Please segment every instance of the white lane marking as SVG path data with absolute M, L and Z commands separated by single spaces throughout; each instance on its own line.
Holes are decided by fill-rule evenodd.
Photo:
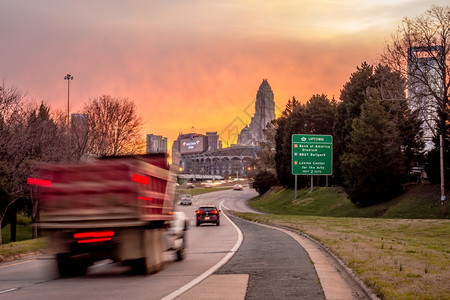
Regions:
M 12 289 L 8 289 L 6 290 L 0 291 L 0 295 L 1 294 L 13 291 L 19 289 L 17 288 L 10 288 Z
M 239 248 L 243 241 L 243 236 L 241 231 L 231 220 L 226 214 L 223 214 L 230 222 L 234 227 L 238 234 L 238 240 L 228 254 L 223 258 L 218 263 L 196 278 L 182 287 L 170 294 L 161 299 L 164 300 L 170 300 L 174 299 L 193 287 L 198 284 L 212 274 L 230 260 L 231 258 Z M 224 207 L 223 202 L 226 200 L 224 200 L 219 204 L 219 208 Z

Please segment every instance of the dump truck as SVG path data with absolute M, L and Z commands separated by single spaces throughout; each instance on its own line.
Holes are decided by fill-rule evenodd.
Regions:
M 27 183 L 39 186 L 41 213 L 40 227 L 48 233 L 50 248 L 56 255 L 58 269 L 62 277 L 83 275 L 94 262 L 106 259 L 127 262 L 135 273 L 151 274 L 160 271 L 164 264 L 163 252 L 167 250 L 175 250 L 177 260 L 183 259 L 185 246 L 185 232 L 189 227 L 189 223 L 184 213 L 175 211 L 174 196 L 177 175 L 169 170 L 166 153 L 153 155 L 138 155 L 105 157 L 97 159 L 92 163 L 40 165 L 38 178 L 29 178 Z

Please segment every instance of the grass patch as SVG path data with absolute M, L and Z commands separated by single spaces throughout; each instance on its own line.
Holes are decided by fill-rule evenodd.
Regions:
M 10 261 L 21 258 L 27 255 L 39 253 L 45 253 L 47 246 L 47 238 L 41 238 L 16 242 L 0 245 L 0 262 Z
M 385 299 L 450 299 L 450 263 L 450 222 L 448 215 L 443 218 L 439 201 L 439 189 L 435 186 L 417 186 L 408 188 L 403 195 L 395 199 L 374 206 L 361 208 L 353 206 L 341 188 L 317 188 L 312 192 L 307 189 L 298 191 L 298 199 L 294 199 L 294 190 L 273 191 L 262 196 L 252 199 L 249 203 L 253 208 L 270 213 L 265 215 L 246 213 L 236 213 L 236 215 L 253 221 L 287 227 L 306 233 L 327 246 L 369 286 L 375 289 L 379 296 Z
M 17 224 L 16 227 L 16 241 L 20 241 L 27 240 L 32 238 L 32 230 L 31 225 L 25 225 Z M 10 243 L 11 241 L 11 225 L 9 224 L 3 228 L 2 231 L 2 240 L 4 244 Z
M 294 199 L 295 191 L 283 189 L 269 192 L 260 197 L 256 197 L 249 202 L 250 206 L 258 210 L 275 214 L 304 215 L 339 217 L 382 218 L 434 219 L 439 218 L 450 219 L 450 214 L 442 215 L 442 208 L 440 203 L 439 186 L 435 185 L 419 185 L 417 186 L 410 186 L 405 189 L 405 193 L 395 199 L 367 207 L 358 207 L 351 203 L 343 189 L 340 187 L 316 187 L 312 193 L 309 188 L 298 190 L 297 199 Z
M 27 240 L 32 238 L 31 218 L 22 213 L 18 214 L 17 214 L 16 237 L 16 241 L 18 241 Z M 9 224 L 2 228 L 1 230 L 2 236 L 2 240 L 3 244 L 6 244 L 11 242 L 11 225 Z
M 234 214 L 253 221 L 291 228 L 306 233 L 324 244 L 339 257 L 369 286 L 373 287 L 380 296 L 387 299 L 450 299 L 450 285 L 446 284 L 450 279 L 450 256 L 447 252 L 450 247 L 450 220 L 427 220 L 346 218 L 307 216 L 240 213 Z

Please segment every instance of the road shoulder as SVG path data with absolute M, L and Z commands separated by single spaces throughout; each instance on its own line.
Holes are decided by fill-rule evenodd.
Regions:
M 364 299 L 379 300 L 379 298 L 360 280 L 355 276 L 351 270 L 347 268 L 341 260 L 332 253 L 324 246 L 310 237 L 303 233 L 290 229 L 267 225 L 258 223 L 258 225 L 263 226 L 281 231 L 292 237 L 295 240 L 305 249 L 314 265 L 327 300 L 354 299 Z

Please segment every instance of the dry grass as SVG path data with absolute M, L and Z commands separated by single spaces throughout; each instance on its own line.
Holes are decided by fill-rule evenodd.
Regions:
M 0 245 L 0 262 L 6 262 L 24 258 L 29 257 L 35 255 L 42 254 L 47 252 L 47 238 L 39 238 L 37 239 L 27 240 Z
M 450 299 L 450 244 L 450 220 L 373 219 L 357 218 L 340 218 L 268 215 L 258 215 L 237 213 L 237 215 L 256 221 L 287 227 L 301 231 L 321 242 L 331 250 L 369 286 L 373 288 L 382 299 Z

